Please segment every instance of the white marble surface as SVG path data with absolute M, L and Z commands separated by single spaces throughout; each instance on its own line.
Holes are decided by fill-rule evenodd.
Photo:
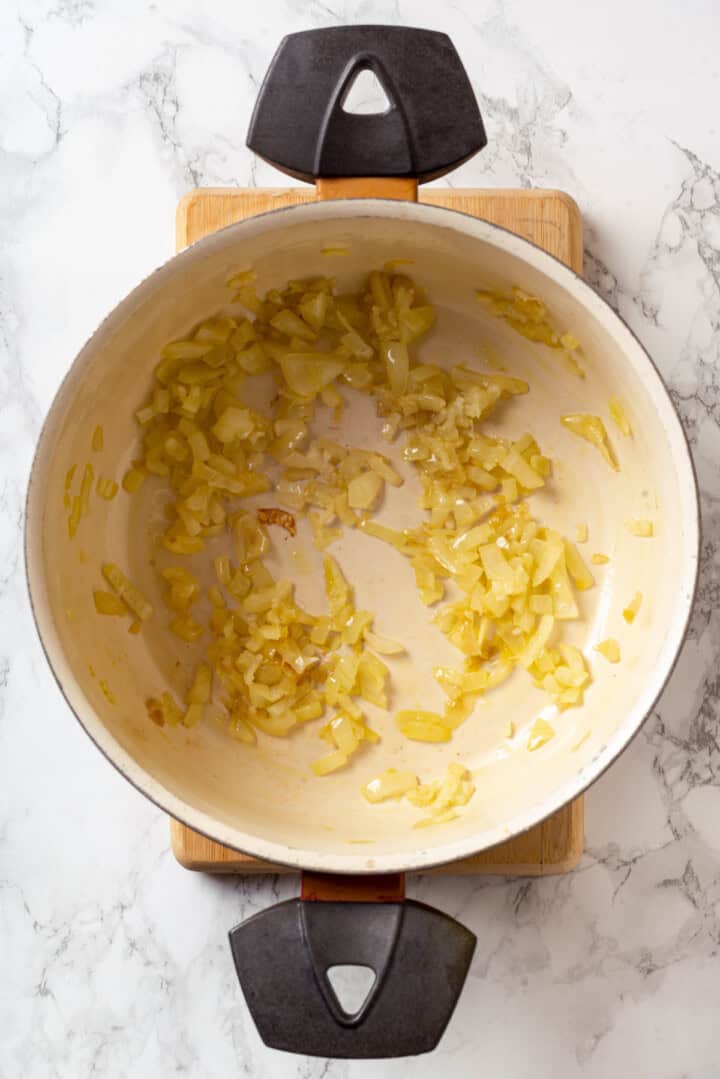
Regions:
M 26 601 L 21 552 L 22 503 L 33 443 L 59 380 L 88 332 L 138 279 L 172 252 L 174 203 L 190 186 L 278 182 L 243 146 L 256 87 L 283 32 L 347 21 L 402 22 L 447 30 L 460 49 L 483 107 L 490 147 L 449 180 L 454 184 L 558 186 L 574 194 L 586 216 L 588 276 L 623 314 L 651 350 L 673 390 L 693 443 L 705 505 L 704 570 L 691 636 L 667 693 L 629 751 L 587 798 L 587 853 L 574 876 L 537 881 L 430 879 L 410 881 L 410 893 L 457 914 L 480 938 L 469 983 L 439 1051 L 414 1063 L 417 1076 L 667 1077 L 720 1075 L 716 1014 L 720 975 L 720 765 L 718 673 L 720 570 L 720 378 L 717 373 L 720 310 L 720 10 L 714 0 L 611 0 L 591 5 L 563 0 L 461 0 L 443 5 L 422 0 L 265 0 L 260 5 L 241 0 L 2 0 L 0 7 L 0 701 L 0 1075 L 4 1079 L 218 1077 L 401 1076 L 403 1062 L 326 1062 L 270 1052 L 261 1045 L 235 983 L 224 933 L 237 920 L 294 891 L 292 880 L 206 880 L 177 868 L 168 849 L 167 822 L 104 763 L 70 715 L 53 684 L 35 639 Z

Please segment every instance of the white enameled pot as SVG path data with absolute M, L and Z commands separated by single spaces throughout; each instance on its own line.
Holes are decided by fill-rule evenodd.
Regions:
M 68 704 L 99 749 L 136 788 L 174 817 L 219 842 L 269 861 L 328 873 L 371 874 L 417 870 L 474 854 L 531 827 L 583 791 L 624 749 L 661 693 L 683 642 L 696 583 L 699 535 L 697 490 L 687 442 L 667 390 L 643 347 L 617 315 L 581 278 L 541 249 L 490 223 L 424 204 L 360 198 L 296 206 L 232 225 L 190 247 L 142 282 L 104 321 L 73 363 L 48 415 L 38 445 L 28 494 L 26 534 L 27 571 L 35 619 L 50 664 Z M 98 424 L 104 430 L 104 450 L 95 468 L 119 478 L 137 453 L 138 433 L 134 413 L 147 389 L 160 348 L 227 304 L 226 278 L 239 268 L 254 266 L 259 293 L 297 277 L 328 273 L 327 246 L 347 248 L 349 254 L 331 265 L 341 289 L 356 287 L 363 274 L 393 257 L 413 260 L 411 271 L 438 309 L 437 325 L 421 349 L 428 362 L 479 364 L 477 346 L 493 345 L 513 374 L 528 381 L 532 392 L 507 404 L 494 428 L 511 437 L 530 430 L 555 464 L 552 484 L 532 500 L 535 514 L 572 537 L 578 524 L 588 524 L 591 549 L 611 558 L 597 573 L 597 587 L 581 596 L 582 617 L 568 637 L 593 658 L 593 680 L 582 706 L 557 715 L 522 671 L 486 698 L 446 747 L 407 741 L 395 728 L 390 715 L 370 714 L 383 739 L 381 749 L 320 780 L 307 767 L 318 754 L 317 734 L 306 727 L 287 739 L 261 738 L 257 748 L 234 742 L 219 724 L 163 730 L 147 720 L 145 698 L 169 686 L 181 697 L 187 675 L 177 664 L 179 645 L 158 617 L 132 637 L 123 619 L 99 618 L 92 603 L 102 561 L 115 561 L 162 608 L 150 561 L 152 528 L 163 501 L 151 482 L 139 497 L 96 502 L 73 541 L 68 536 L 63 499 L 66 470 L 89 459 L 90 436 Z M 437 662 L 455 662 L 456 652 L 430 623 L 418 599 L 411 570 L 397 552 L 358 532 L 348 532 L 333 548 L 363 607 L 375 612 L 380 631 L 407 644 L 410 656 L 392 665 L 396 694 L 408 706 L 441 707 L 441 694 L 431 675 Z M 477 792 L 461 816 L 442 827 L 413 829 L 418 812 L 401 802 L 372 807 L 359 796 L 360 785 L 389 764 L 429 778 L 457 758 L 474 771 Z M 556 359 L 524 341 L 477 302 L 474 290 L 516 287 L 543 298 L 558 324 L 582 342 L 587 378 L 573 378 Z M 613 474 L 596 450 L 560 426 L 562 412 L 605 414 L 612 394 L 622 399 L 633 424 L 632 440 L 610 429 L 622 470 Z M 295 577 L 298 596 L 312 611 L 324 608 L 319 556 L 302 528 L 295 544 L 277 544 L 275 567 Z M 378 422 L 368 400 L 349 408 L 338 436 L 349 445 L 366 446 L 378 440 Z M 379 520 L 399 526 L 417 518 L 417 489 L 411 480 L 386 501 Z M 550 717 L 557 734 L 532 754 L 526 746 L 529 727 L 539 715 Z M 623 660 L 612 666 L 591 651 L 606 636 L 619 639 Z M 655 535 L 643 540 L 628 533 L 627 520 L 652 518 Z M 644 596 L 639 617 L 628 627 L 620 613 L 637 590 Z

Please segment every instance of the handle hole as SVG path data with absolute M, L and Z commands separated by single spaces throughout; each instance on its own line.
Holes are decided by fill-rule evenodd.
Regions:
M 393 107 L 392 102 L 376 74 L 369 68 L 361 68 L 355 75 L 348 87 L 343 98 L 342 107 L 344 112 L 356 115 L 374 115 L 385 114 Z
M 326 971 L 325 975 L 339 1007 L 347 1018 L 352 1018 L 358 1014 L 368 999 L 374 987 L 376 980 L 376 975 L 372 968 L 364 965 L 344 964 L 330 966 Z

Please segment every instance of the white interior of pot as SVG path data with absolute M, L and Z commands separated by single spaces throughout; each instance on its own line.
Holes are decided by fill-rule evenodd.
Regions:
M 49 657 L 68 700 L 93 738 L 130 779 L 169 811 L 217 839 L 267 858 L 328 868 L 365 870 L 429 864 L 481 849 L 532 824 L 579 790 L 623 746 L 657 696 L 681 639 L 694 584 L 697 531 L 694 481 L 682 432 L 657 376 L 636 341 L 594 294 L 541 252 L 481 222 L 425 207 L 375 202 L 316 205 L 270 215 L 227 229 L 191 249 L 143 283 L 112 315 L 89 342 L 62 387 L 43 434 L 29 497 L 28 562 L 34 606 Z M 406 643 L 408 656 L 389 660 L 394 688 L 391 712 L 366 711 L 382 742 L 357 754 L 346 769 L 319 780 L 307 766 L 328 749 L 317 737 L 318 720 L 279 740 L 260 734 L 257 748 L 236 742 L 211 718 L 194 730 L 159 728 L 147 719 L 145 700 L 168 687 L 181 699 L 199 650 L 171 636 L 150 558 L 173 563 L 152 541 L 164 499 L 161 481 L 147 483 L 140 497 L 97 500 L 74 540 L 69 540 L 62 493 L 67 468 L 91 460 L 97 473 L 119 479 L 139 448 L 134 412 L 145 394 L 160 347 L 227 303 L 225 281 L 233 270 L 254 266 L 260 291 L 309 274 L 333 274 L 345 290 L 392 256 L 413 259 L 409 270 L 438 308 L 438 320 L 420 355 L 432 362 L 483 367 L 482 347 L 493 344 L 511 373 L 529 381 L 532 392 L 505 404 L 491 428 L 513 437 L 530 430 L 554 462 L 553 480 L 531 503 L 534 514 L 573 538 L 577 524 L 587 523 L 590 538 L 581 551 L 607 553 L 610 563 L 593 568 L 598 586 L 580 597 L 582 621 L 565 624 L 566 639 L 586 650 L 594 676 L 583 706 L 558 713 L 522 670 L 489 695 L 445 746 L 408 741 L 396 730 L 392 711 L 399 706 L 442 709 L 443 697 L 431 674 L 437 662 L 458 663 L 458 654 L 435 627 L 417 595 L 412 572 L 400 554 L 378 541 L 350 530 L 331 549 L 356 590 L 357 604 L 376 613 L 376 630 Z M 413 769 L 424 780 L 441 775 L 450 760 L 460 760 L 473 770 L 477 792 L 459 819 L 433 828 L 412 829 L 421 812 L 404 802 L 369 806 L 359 787 L 388 766 Z M 542 296 L 560 327 L 569 329 L 583 342 L 586 379 L 568 374 L 557 354 L 527 342 L 484 311 L 473 290 L 514 286 Z M 387 496 L 378 520 L 405 527 L 419 520 L 416 483 L 396 448 L 381 442 L 372 401 L 351 394 L 352 405 L 334 436 L 350 445 L 378 445 L 395 459 L 408 483 Z M 96 615 L 91 592 L 102 585 L 99 566 L 108 559 L 117 562 L 151 599 L 157 613 L 138 637 L 127 634 L 127 620 Z M 272 528 L 274 566 L 295 579 L 299 600 L 315 613 L 325 609 L 320 554 L 302 524 L 295 540 Z M 613 474 L 595 449 L 561 427 L 559 415 L 570 410 L 604 415 L 622 470 Z M 625 440 L 608 420 L 607 403 L 612 393 L 622 398 L 636 433 Z M 526 748 L 529 727 L 538 716 L 549 719 L 557 735 L 535 753 Z M 618 639 L 623 661 L 612 666 L 591 649 L 608 635 Z M 652 518 L 655 538 L 636 539 L 624 527 L 630 518 Z M 635 624 L 627 625 L 620 613 L 637 590 L 645 597 Z M 104 428 L 104 451 L 90 453 L 91 433 L 98 423 Z M 346 258 L 322 255 L 325 245 L 348 248 Z

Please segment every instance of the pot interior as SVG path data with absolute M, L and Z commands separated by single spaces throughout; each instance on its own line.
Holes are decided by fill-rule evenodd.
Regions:
M 190 249 L 145 281 L 103 324 L 72 367 L 47 420 L 33 472 L 29 502 L 28 559 L 33 604 L 48 656 L 66 696 L 91 736 L 131 780 L 166 809 L 218 840 L 267 858 L 334 869 L 365 870 L 420 866 L 480 850 L 541 819 L 579 790 L 623 747 L 653 703 L 680 645 L 694 586 L 697 546 L 695 486 L 685 440 L 660 380 L 634 337 L 590 290 L 551 258 L 508 234 L 472 219 L 427 207 L 368 202 L 315 205 L 283 211 L 230 227 Z M 226 277 L 238 269 L 254 266 L 259 293 L 297 277 L 329 273 L 345 291 L 391 257 L 412 259 L 409 271 L 438 309 L 437 324 L 419 351 L 428 362 L 486 369 L 491 346 L 510 373 L 530 382 L 530 394 L 508 401 L 486 429 L 514 438 L 530 430 L 554 463 L 553 479 L 530 503 L 534 515 L 573 539 L 577 524 L 588 524 L 589 538 L 581 552 L 608 554 L 608 565 L 593 567 L 597 587 L 580 594 L 582 621 L 566 624 L 565 638 L 587 652 L 594 677 L 583 706 L 558 713 L 522 670 L 486 697 L 446 745 L 410 742 L 397 731 L 391 714 L 367 706 L 369 723 L 382 735 L 381 744 L 356 755 L 347 768 L 324 778 L 313 777 L 308 764 L 326 751 L 313 721 L 282 740 L 259 734 L 257 748 L 233 741 L 220 722 L 208 719 L 195 729 L 159 728 L 147 719 L 146 698 L 170 688 L 181 701 L 200 649 L 171 636 L 151 557 L 166 565 L 181 562 L 153 543 L 164 500 L 162 480 L 149 480 L 138 497 L 96 498 L 75 539 L 69 539 L 63 497 L 66 471 L 92 461 L 96 473 L 119 480 L 139 449 L 135 410 L 142 403 L 161 346 L 227 305 Z M 354 587 L 357 604 L 375 613 L 377 631 L 406 643 L 409 656 L 389 660 L 397 705 L 442 710 L 444 698 L 431 673 L 437 663 L 458 664 L 460 655 L 434 626 L 417 595 L 412 570 L 400 554 L 371 537 L 349 530 L 330 548 Z M 472 769 L 477 792 L 458 820 L 416 831 L 419 810 L 403 802 L 371 806 L 360 796 L 360 787 L 386 767 L 411 768 L 424 780 L 440 776 L 451 759 Z M 476 301 L 475 289 L 508 289 L 515 285 L 544 298 L 559 329 L 571 331 L 582 343 L 586 378 L 571 376 L 553 350 L 527 342 Z M 333 436 L 350 445 L 380 447 L 408 480 L 387 497 L 377 520 L 399 528 L 419 521 L 418 486 L 396 445 L 381 442 L 373 401 L 349 392 L 350 406 Z M 314 612 L 325 610 L 321 561 L 304 522 L 294 539 L 272 528 L 273 569 L 294 579 L 300 601 Z M 128 620 L 96 615 L 92 589 L 103 587 L 100 564 L 115 561 L 150 599 L 157 613 L 137 637 L 127 634 Z M 595 449 L 560 426 L 564 412 L 589 412 L 603 416 L 622 470 L 614 474 Z M 527 751 L 528 730 L 539 715 L 551 721 L 556 736 L 536 752 Z M 610 395 L 622 398 L 635 435 L 625 439 L 607 418 Z M 608 636 L 620 641 L 622 662 L 611 666 L 592 647 Z M 634 538 L 624 526 L 633 517 L 653 520 L 654 538 Z M 637 590 L 644 598 L 634 625 L 625 624 L 621 612 Z M 104 451 L 90 451 L 92 431 L 103 426 Z M 346 257 L 324 255 L 325 246 L 348 249 Z

